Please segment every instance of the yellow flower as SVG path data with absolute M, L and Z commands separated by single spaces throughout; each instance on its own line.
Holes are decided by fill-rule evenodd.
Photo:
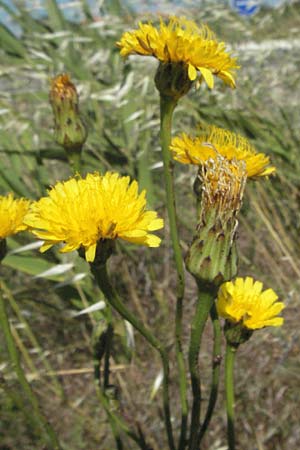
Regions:
M 193 81 L 197 78 L 201 81 L 203 78 L 209 87 L 213 89 L 214 83 L 213 75 L 217 76 L 230 86 L 235 87 L 234 71 L 239 68 L 236 61 L 226 49 L 225 42 L 218 42 L 213 32 L 205 25 L 198 27 L 194 21 L 183 18 L 171 17 L 166 25 L 160 17 L 160 23 L 157 28 L 151 22 L 145 23 L 139 23 L 139 29 L 124 33 L 117 45 L 120 49 L 121 56 L 126 56 L 133 54 L 156 57 L 161 63 L 179 63 L 185 66 L 190 80 Z
M 163 228 L 163 220 L 158 218 L 156 211 L 146 211 L 145 190 L 138 195 L 138 184 L 135 180 L 130 183 L 130 177 L 122 177 L 116 173 L 107 172 L 103 177 L 97 173 L 87 175 L 86 179 L 78 178 L 73 178 L 65 182 L 58 182 L 48 193 L 48 197 L 44 197 L 33 204 L 25 220 L 26 224 L 31 227 L 34 234 L 45 241 L 40 251 L 45 251 L 55 244 L 62 242 L 66 243 L 60 252 L 70 252 L 81 247 L 85 249 L 86 260 L 90 262 L 94 261 L 97 244 L 99 240 L 120 238 L 133 243 L 146 245 L 150 247 L 156 247 L 160 245 L 161 238 L 148 232 Z
M 30 204 L 29 200 L 23 198 L 19 199 L 14 199 L 12 194 L 8 194 L 7 196 L 0 196 L 0 240 L 6 238 L 19 232 L 27 229 L 27 227 L 23 221 L 24 217 L 28 210 Z
M 285 306 L 282 302 L 277 301 L 278 297 L 272 289 L 262 291 L 263 285 L 260 281 L 255 281 L 250 277 L 238 278 L 233 282 L 226 282 L 220 287 L 216 304 L 218 313 L 222 317 L 234 323 L 240 322 L 245 327 L 252 330 L 262 328 L 268 326 L 281 326 L 283 322 L 283 318 L 277 316 Z
M 275 167 L 269 165 L 270 163 L 269 157 L 262 153 L 258 153 L 252 144 L 244 137 L 218 127 L 211 125 L 199 126 L 199 135 L 195 137 L 191 137 L 185 133 L 173 138 L 171 142 L 170 149 L 172 151 L 174 159 L 184 164 L 190 164 L 201 165 L 209 159 L 215 159 L 217 154 L 221 155 L 229 160 L 245 161 L 246 167 L 247 177 L 252 178 L 270 175 L 276 171 Z

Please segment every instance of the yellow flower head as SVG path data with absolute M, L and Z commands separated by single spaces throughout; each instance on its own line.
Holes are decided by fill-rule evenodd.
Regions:
M 205 25 L 198 27 L 194 21 L 183 18 L 171 17 L 168 23 L 164 23 L 161 17 L 159 26 L 155 27 L 152 22 L 144 23 L 139 23 L 139 29 L 124 33 L 117 45 L 120 49 L 121 56 L 127 56 L 131 54 L 135 54 L 147 56 L 153 56 L 163 63 L 179 63 L 184 65 L 188 71 L 188 76 L 191 81 L 204 79 L 209 87 L 213 89 L 214 83 L 213 75 L 217 76 L 230 86 L 235 87 L 234 71 L 239 67 L 236 61 L 226 49 L 225 43 L 217 40 L 213 32 Z
M 278 297 L 272 289 L 262 291 L 263 285 L 260 281 L 255 281 L 250 277 L 238 278 L 233 282 L 227 282 L 222 285 L 219 290 L 216 306 L 219 315 L 231 322 L 236 323 L 240 322 L 243 326 L 250 330 L 259 329 L 268 326 L 281 326 L 283 322 L 283 317 L 277 317 L 285 306 L 282 302 L 277 301 Z
M 201 165 L 209 159 L 215 159 L 217 154 L 221 155 L 229 160 L 245 161 L 246 167 L 247 177 L 251 178 L 267 176 L 275 172 L 276 168 L 270 165 L 269 157 L 262 153 L 258 153 L 252 144 L 244 137 L 234 133 L 212 125 L 199 126 L 199 135 L 195 137 L 191 137 L 185 133 L 173 138 L 170 147 L 174 159 L 184 164 L 190 164 Z
M 8 194 L 7 196 L 0 196 L 0 240 L 6 238 L 19 232 L 27 229 L 27 227 L 23 221 L 24 217 L 28 210 L 30 204 L 29 200 L 23 198 L 19 199 L 14 199 L 12 194 Z
M 130 177 L 122 177 L 117 173 L 108 172 L 103 176 L 97 173 L 87 175 L 85 179 L 79 178 L 73 178 L 65 182 L 59 182 L 49 191 L 47 196 L 34 203 L 25 219 L 25 223 L 32 228 L 32 232 L 39 238 L 46 241 L 40 251 L 45 251 L 55 244 L 64 242 L 64 246 L 60 251 L 64 253 L 83 247 L 85 251 L 86 260 L 90 262 L 94 261 L 97 244 L 99 240 L 120 238 L 133 243 L 146 245 L 150 247 L 156 247 L 160 245 L 160 238 L 149 232 L 163 228 L 163 220 L 158 218 L 156 211 L 146 211 L 145 190 L 138 195 L 138 184 L 135 180 L 130 183 Z

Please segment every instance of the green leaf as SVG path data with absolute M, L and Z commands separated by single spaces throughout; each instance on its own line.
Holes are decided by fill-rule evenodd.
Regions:
M 9 255 L 9 254 L 2 260 L 2 265 L 9 267 L 13 269 L 18 270 L 27 274 L 35 276 L 43 272 L 52 268 L 53 264 L 39 257 L 33 256 Z M 55 281 L 62 281 L 63 277 L 55 275 L 57 276 L 50 276 L 46 278 Z
M 48 12 L 49 20 L 53 28 L 53 30 L 60 30 L 58 29 L 64 30 L 68 28 L 67 23 L 63 15 L 63 14 L 59 8 L 57 3 L 56 0 L 47 0 L 46 3 L 47 10 Z
M 2 24 L 0 22 L 0 48 L 1 48 L 6 52 L 11 53 L 19 57 L 24 57 L 24 59 L 26 55 L 26 51 L 20 39 L 19 39 L 10 31 Z

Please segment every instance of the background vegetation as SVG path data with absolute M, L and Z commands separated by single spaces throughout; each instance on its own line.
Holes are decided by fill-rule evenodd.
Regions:
M 299 414 L 300 363 L 298 355 L 300 331 L 298 310 L 300 269 L 299 204 L 300 43 L 299 38 L 300 5 L 296 2 L 277 11 L 263 10 L 252 19 L 243 20 L 218 2 L 209 1 L 200 8 L 187 7 L 176 12 L 210 25 L 220 37 L 231 45 L 240 62 L 237 89 L 233 91 L 219 84 L 211 93 L 205 86 L 183 98 L 175 114 L 175 131 L 192 130 L 199 121 L 221 125 L 249 137 L 259 149 L 270 155 L 278 170 L 276 177 L 264 182 L 248 184 L 239 226 L 240 274 L 257 277 L 276 290 L 286 303 L 284 328 L 258 332 L 240 351 L 236 376 L 238 442 L 241 449 L 276 450 L 296 449 L 300 445 Z M 48 100 L 49 79 L 57 73 L 69 72 L 78 87 L 82 112 L 88 125 L 89 135 L 84 152 L 84 172 L 116 170 L 138 179 L 141 186 L 147 188 L 149 203 L 165 216 L 158 133 L 159 119 L 158 95 L 153 82 L 156 64 L 149 58 L 132 57 L 124 63 L 114 43 L 124 30 L 133 28 L 138 19 L 152 16 L 143 12 L 143 3 L 135 13 L 116 2 L 103 2 L 96 17 L 85 0 L 76 3 L 81 13 L 77 21 L 67 19 L 54 0 L 45 0 L 44 10 L 38 15 L 20 1 L 10 8 L 0 0 L 0 6 L 7 13 L 0 27 L 0 194 L 11 192 L 34 199 L 44 194 L 49 186 L 70 176 L 70 171 L 62 149 L 55 145 L 52 134 L 53 120 Z M 94 392 L 91 334 L 105 324 L 105 313 L 101 311 L 78 315 L 81 310 L 103 298 L 89 275 L 88 267 L 75 253 L 62 255 L 54 249 L 42 255 L 23 246 L 33 241 L 31 236 L 24 234 L 8 241 L 10 253 L 3 261 L 1 275 L 13 332 L 29 380 L 40 401 L 41 408 L 53 426 L 66 450 L 114 449 L 114 443 L 106 419 Z M 116 285 L 123 298 L 142 320 L 171 342 L 175 299 L 173 291 L 175 277 L 170 250 L 168 232 L 165 228 L 162 247 L 155 253 L 128 245 L 119 248 L 111 263 Z M 118 407 L 131 425 L 141 427 L 155 450 L 164 448 L 164 436 L 159 419 L 162 413 L 159 396 L 152 387 L 161 367 L 152 350 L 116 315 L 116 335 L 112 368 L 112 380 L 119 393 Z M 9 364 L 3 344 L 0 349 L 0 450 L 45 449 L 31 429 L 18 401 L 22 394 Z M 187 249 L 195 224 L 195 213 L 192 190 L 194 167 L 176 167 L 177 202 L 183 249 Z M 202 449 L 220 450 L 226 448 L 224 402 L 221 388 L 217 411 Z M 185 303 L 185 334 L 187 339 L 195 297 L 194 281 L 189 276 Z M 202 357 L 203 369 L 209 379 L 210 326 L 206 333 L 207 357 Z M 173 391 L 174 424 L 176 429 L 178 399 Z M 175 11 L 170 2 L 164 2 L 162 14 Z M 176 366 L 174 362 L 171 377 L 176 379 Z M 12 33 L 9 26 L 12 20 L 15 25 Z

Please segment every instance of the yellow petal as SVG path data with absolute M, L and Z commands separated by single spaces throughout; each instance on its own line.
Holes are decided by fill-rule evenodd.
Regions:
M 164 224 L 164 223 L 163 219 L 158 218 L 154 220 L 149 224 L 149 225 L 147 229 L 150 231 L 154 231 L 163 228 Z
M 193 65 L 189 64 L 188 65 L 188 76 L 191 81 L 194 81 L 196 79 L 197 75 L 197 71 L 195 67 Z
M 201 67 L 199 69 L 205 81 L 210 89 L 212 89 L 214 86 L 214 80 L 212 72 L 208 69 Z
M 93 262 L 95 258 L 97 244 L 94 244 L 85 249 L 85 257 L 87 262 Z
M 262 172 L 261 175 L 262 176 L 268 176 L 275 173 L 276 172 L 276 168 L 274 166 L 270 166 L 272 167 L 269 167 Z
M 147 245 L 150 247 L 159 247 L 160 243 L 161 243 L 161 239 L 157 236 L 156 235 L 148 234 L 147 237 Z
M 42 254 L 43 253 L 52 247 L 54 243 L 45 242 L 40 248 L 39 250 Z
M 235 80 L 231 73 L 227 71 L 221 71 L 219 75 L 223 80 L 233 88 L 237 87 L 236 86 Z

